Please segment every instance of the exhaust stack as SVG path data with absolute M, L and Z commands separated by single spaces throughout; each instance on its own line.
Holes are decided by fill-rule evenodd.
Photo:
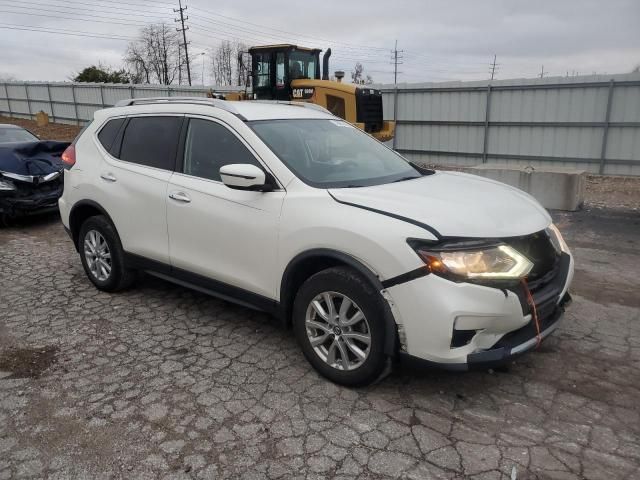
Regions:
M 329 80 L 329 59 L 331 55 L 331 48 L 328 48 L 324 54 L 323 57 L 323 67 L 322 80 Z

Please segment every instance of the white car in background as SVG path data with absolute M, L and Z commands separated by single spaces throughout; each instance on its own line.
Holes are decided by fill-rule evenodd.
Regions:
M 269 313 L 291 323 L 306 358 L 319 372 L 336 383 L 360 386 L 378 379 L 391 359 L 404 356 L 455 370 L 498 365 L 534 347 L 556 328 L 569 297 L 567 290 L 573 275 L 573 258 L 547 212 L 532 197 L 512 187 L 467 174 L 426 170 L 414 165 L 358 129 L 313 105 L 179 98 L 125 100 L 119 106 L 95 112 L 95 118 L 63 156 L 66 165 L 64 193 L 59 203 L 63 223 L 75 244 L 88 277 L 100 290 L 115 291 L 130 286 L 138 270 Z

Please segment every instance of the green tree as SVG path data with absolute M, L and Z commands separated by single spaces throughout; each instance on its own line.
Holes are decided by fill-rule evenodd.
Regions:
M 93 65 L 85 68 L 74 77 L 72 81 L 79 82 L 104 83 L 130 83 L 131 77 L 127 71 L 123 69 L 117 70 L 112 70 L 111 68 L 100 65 L 97 66 Z

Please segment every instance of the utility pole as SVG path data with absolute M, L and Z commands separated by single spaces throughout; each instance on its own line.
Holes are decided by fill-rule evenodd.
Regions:
M 179 85 L 183 84 L 182 83 L 182 68 L 181 49 L 179 44 L 178 49 L 178 69 Z
M 398 65 L 400 65 L 404 62 L 400 61 L 404 58 L 402 56 L 403 50 L 398 51 L 397 46 L 397 39 L 395 42 L 395 46 L 393 51 L 392 54 L 393 55 L 392 60 L 394 64 L 394 84 L 398 85 L 397 84 L 397 77 L 398 73 L 402 73 L 403 72 L 398 72 Z
M 500 65 L 496 63 L 497 54 L 494 54 L 494 58 L 492 63 L 490 64 L 491 70 L 491 80 L 494 80 L 494 78 L 496 71 L 496 67 Z
M 542 65 L 540 74 L 540 78 L 543 78 L 545 73 L 544 70 L 544 65 Z
M 202 86 L 206 85 L 205 84 L 204 80 L 204 76 L 205 52 L 203 52 L 200 54 L 202 58 Z
M 394 66 L 394 101 L 393 120 L 397 125 L 398 117 L 398 95 L 397 74 L 403 72 L 398 72 L 398 65 L 402 64 L 402 55 L 403 51 L 398 51 L 397 46 L 398 43 L 396 38 L 394 49 L 392 53 L 392 59 Z M 395 151 L 396 145 L 396 141 L 397 135 L 394 135 L 392 143 L 392 147 Z
M 182 33 L 183 39 L 183 44 L 185 52 L 185 59 L 187 68 L 188 82 L 191 87 L 191 76 L 189 59 L 188 52 L 188 43 L 186 39 L 186 31 L 189 27 L 185 27 L 184 21 L 188 19 L 188 15 L 186 18 L 183 13 L 187 8 L 188 6 L 182 7 L 181 0 L 179 0 L 179 9 L 174 9 L 174 12 L 179 12 L 181 18 L 173 20 L 176 22 L 180 22 L 182 27 L 175 30 Z

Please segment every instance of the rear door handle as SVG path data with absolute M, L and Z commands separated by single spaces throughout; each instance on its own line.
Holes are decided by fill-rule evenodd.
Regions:
M 108 172 L 104 173 L 103 172 L 100 176 L 102 179 L 108 182 L 116 182 L 117 179 L 116 178 L 112 173 Z
M 180 191 L 176 191 L 178 192 L 173 192 L 169 194 L 169 198 L 173 199 L 173 200 L 185 203 L 190 203 L 191 201 L 190 197 L 185 193 Z

